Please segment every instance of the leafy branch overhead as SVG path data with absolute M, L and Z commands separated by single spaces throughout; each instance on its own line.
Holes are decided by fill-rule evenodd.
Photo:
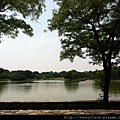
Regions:
M 61 59 L 62 60 L 67 58 L 73 61 L 73 60 L 75 56 L 84 57 L 87 55 L 91 58 L 92 58 L 94 62 L 92 63 L 97 64 L 101 64 L 102 60 L 102 56 L 107 57 L 108 57 L 108 54 L 112 54 L 112 59 L 116 58 L 116 62 L 120 61 L 118 60 L 120 48 L 120 4 L 119 0 L 111 1 L 113 0 L 105 0 L 103 3 L 103 0 L 63 0 L 65 1 L 59 0 L 55 0 L 59 7 L 59 9 L 57 9 L 53 10 L 53 17 L 49 22 L 49 26 L 48 26 L 51 31 L 56 30 L 58 30 L 59 36 L 62 36 L 61 43 L 62 44 Z
M 45 8 L 44 1 L 45 0 L 33 0 L 35 1 L 31 0 L 0 0 L 0 38 L 2 38 L 5 34 L 5 36 L 9 36 L 13 38 L 17 37 L 19 33 L 20 28 L 21 29 L 23 33 L 24 33 L 30 36 L 33 36 L 33 30 L 31 26 L 25 22 L 25 19 L 31 18 L 29 19 L 34 20 L 40 19 L 39 18 L 42 13 L 44 8 Z

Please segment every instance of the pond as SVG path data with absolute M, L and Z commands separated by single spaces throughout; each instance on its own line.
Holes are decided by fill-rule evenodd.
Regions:
M 99 88 L 95 83 L 95 82 L 91 80 L 72 82 L 66 82 L 62 80 L 35 80 L 28 83 L 29 82 L 0 82 L 0 102 L 13 102 L 18 101 L 22 102 L 35 101 L 37 102 L 42 101 L 69 101 L 88 100 L 96 100 L 101 97 L 98 95 L 102 93 L 102 92 Z M 120 100 L 120 83 L 119 81 L 115 81 L 111 83 L 110 88 L 110 100 Z

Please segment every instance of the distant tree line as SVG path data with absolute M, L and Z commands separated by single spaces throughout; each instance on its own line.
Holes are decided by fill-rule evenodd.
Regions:
M 44 72 L 40 73 L 37 71 L 33 72 L 29 70 L 22 71 L 24 70 L 11 71 L 1 68 L 0 69 L 0 80 L 8 80 L 17 81 L 24 80 L 39 79 L 37 80 L 45 78 L 46 79 L 56 78 L 60 78 L 63 77 L 63 78 L 68 80 L 83 79 L 83 80 L 88 79 L 102 79 L 100 78 L 104 75 L 103 74 L 102 70 L 89 71 L 79 72 L 75 70 L 66 71 L 56 72 L 51 71 L 49 72 Z M 111 78 L 114 79 L 120 79 L 120 66 L 118 67 L 113 67 L 112 72 Z

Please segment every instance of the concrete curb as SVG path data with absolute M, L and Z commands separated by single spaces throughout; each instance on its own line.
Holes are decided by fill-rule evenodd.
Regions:
M 22 110 L 20 109 L 25 110 L 64 110 L 77 109 L 75 110 L 80 109 L 84 110 L 88 109 L 86 110 L 91 109 L 104 109 L 104 107 L 102 103 L 103 102 L 93 101 L 69 101 L 67 102 L 0 102 L 0 110 Z M 120 102 L 118 101 L 110 101 L 108 104 L 108 109 L 111 110 L 120 110 Z

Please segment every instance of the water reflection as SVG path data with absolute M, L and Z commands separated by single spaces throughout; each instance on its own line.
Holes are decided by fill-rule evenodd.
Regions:
M 111 80 L 109 91 L 110 94 L 120 94 L 120 80 Z M 94 88 L 97 89 L 101 89 L 102 91 L 101 85 L 99 81 L 95 81 L 94 84 Z
M 110 86 L 110 88 L 109 93 L 112 94 L 119 94 L 120 96 L 120 81 L 111 81 Z
M 7 82 L 0 82 L 0 94 L 2 94 L 6 85 L 9 83 Z
M 110 84 L 109 93 L 109 99 L 113 100 L 117 99 L 120 100 L 120 80 L 111 80 Z M 101 90 L 101 94 L 102 92 L 102 88 L 100 82 L 101 81 L 95 81 L 94 83 L 94 87 L 97 91 L 97 89 Z
M 32 89 L 32 84 L 28 83 L 23 83 L 25 84 L 22 84 L 18 87 L 19 86 L 15 86 L 18 88 L 14 88 L 17 89 L 19 92 L 19 90 L 24 92 L 28 92 L 27 93 L 31 91 Z
M 24 82 L 0 82 L 0 101 L 47 101 L 45 100 L 52 101 L 60 101 L 69 100 L 94 100 L 98 99 L 99 95 L 100 92 L 101 94 L 101 90 L 99 86 L 96 82 L 91 80 L 81 81 L 71 81 L 53 80 L 38 80 L 40 81 Z M 120 81 L 112 81 L 110 85 L 110 96 L 112 96 L 111 99 L 120 99 Z
M 24 82 L 12 82 L 10 83 L 4 86 L 7 86 L 5 87 L 10 89 L 14 92 L 19 92 L 17 93 L 22 92 L 30 92 L 32 88 L 32 83 Z
M 72 81 L 66 80 L 64 83 L 64 85 L 67 91 L 68 90 L 70 92 L 74 92 L 78 90 L 79 88 L 79 84 L 77 84 L 81 81 Z

